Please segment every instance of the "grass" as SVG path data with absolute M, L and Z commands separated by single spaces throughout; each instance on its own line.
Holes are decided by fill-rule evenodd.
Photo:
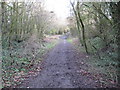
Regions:
M 67 40 L 70 44 L 71 42 L 72 44 L 73 40 L 72 38 L 68 38 Z
M 98 72 L 96 73 L 101 74 L 104 76 L 102 78 L 104 79 L 101 81 L 104 81 L 104 83 L 109 85 L 112 84 L 110 81 L 113 81 L 111 82 L 116 83 L 118 82 L 117 77 L 117 68 L 118 70 L 117 65 L 118 64 L 116 60 L 111 59 L 111 57 L 109 57 L 106 53 L 102 53 L 101 56 L 102 59 L 100 59 L 96 56 L 95 55 L 93 56 L 94 55 L 90 56 L 89 57 L 88 63 L 94 68 L 92 69 L 90 69 L 88 70 L 94 73 Z
M 118 73 L 117 75 L 118 66 L 117 68 L 119 61 L 118 63 L 117 56 L 118 58 L 117 52 L 113 52 L 108 50 L 104 52 L 99 52 L 99 54 L 101 58 L 101 59 L 96 55 L 96 51 L 92 51 L 92 49 L 91 50 L 89 49 L 89 50 L 91 54 L 90 53 L 88 60 L 87 58 L 87 63 L 92 67 L 88 69 L 90 70 L 89 71 L 94 75 L 96 75 L 96 73 L 99 77 L 100 79 L 100 77 L 103 78 L 99 81 L 103 84 L 106 85 L 111 85 L 115 86 L 113 85 L 117 84 L 118 80 L 117 79 Z M 79 48 L 80 52 L 86 53 L 85 52 L 85 51 L 84 47 L 79 45 L 77 40 L 77 42 L 76 43 L 73 39 L 73 42 L 72 42 L 77 49 Z M 88 48 L 90 48 L 92 47 L 88 46 Z M 103 47 L 102 45 L 100 48 Z M 96 46 L 97 48 L 97 45 Z
M 50 49 L 54 47 L 57 43 L 57 41 L 54 41 L 54 42 L 46 44 L 46 49 Z
M 27 49 L 31 51 L 27 52 L 24 55 L 24 48 L 20 48 L 21 46 L 21 44 L 19 45 L 16 43 L 18 46 L 15 48 L 11 50 L 5 49 L 2 50 L 2 73 L 3 71 L 2 76 L 2 83 L 3 87 L 7 87 L 14 86 L 18 85 L 22 83 L 23 80 L 24 82 L 24 78 L 21 78 L 28 75 L 28 71 L 29 72 L 33 70 L 36 70 L 36 66 L 41 62 L 43 58 L 42 57 L 47 51 L 54 47 L 57 43 L 57 42 L 55 39 L 54 41 L 47 43 L 48 42 L 44 43 L 44 47 L 36 49 L 36 50 L 28 48 L 30 49 Z

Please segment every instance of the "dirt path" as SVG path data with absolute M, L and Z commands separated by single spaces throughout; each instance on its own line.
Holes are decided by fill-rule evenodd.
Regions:
M 85 64 L 83 60 L 87 57 L 86 56 L 85 54 L 81 54 L 76 51 L 71 44 L 64 40 L 65 41 L 61 41 L 48 55 L 46 60 L 44 60 L 44 64 L 43 68 L 39 74 L 35 77 L 30 79 L 29 82 L 22 86 L 22 87 L 37 88 L 79 88 L 77 87 L 84 88 L 92 88 L 96 87 L 97 83 L 94 82 L 96 81 L 92 79 L 90 75 L 87 76 L 82 73 L 81 73 L 83 68 L 89 68 L 88 65 Z

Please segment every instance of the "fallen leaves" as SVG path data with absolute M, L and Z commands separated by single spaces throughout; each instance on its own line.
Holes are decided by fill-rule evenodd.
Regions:
M 89 76 L 91 74 L 87 71 L 82 69 L 81 70 L 77 70 L 77 73 L 79 73 L 84 76 L 87 75 L 85 76 Z

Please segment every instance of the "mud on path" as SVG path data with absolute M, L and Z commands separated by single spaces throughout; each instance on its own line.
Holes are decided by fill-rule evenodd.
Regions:
M 99 84 L 92 78 L 91 74 L 87 75 L 83 74 L 82 70 L 83 68 L 86 69 L 90 67 L 83 61 L 87 58 L 85 54 L 79 53 L 76 50 L 73 46 L 73 45 L 64 40 L 63 41 L 59 41 L 61 42 L 57 45 L 56 45 L 54 49 L 49 52 L 49 53 L 46 60 L 44 60 L 44 63 L 43 68 L 37 76 L 33 78 L 30 78 L 28 83 L 23 84 L 25 85 L 20 86 L 26 88 L 26 87 L 33 88 L 79 88 L 93 88 L 97 86 Z

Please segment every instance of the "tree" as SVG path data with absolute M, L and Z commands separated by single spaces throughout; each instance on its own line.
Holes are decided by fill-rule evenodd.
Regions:
M 71 4 L 76 18 L 76 22 L 77 22 L 78 33 L 79 32 L 79 39 L 80 41 L 83 41 L 83 45 L 84 45 L 87 54 L 88 53 L 87 44 L 86 44 L 86 39 L 85 38 L 87 38 L 85 37 L 85 28 L 84 27 L 85 27 L 83 23 L 82 19 L 80 14 L 80 2 L 79 1 L 77 1 L 76 10 L 74 4 L 72 2 Z M 80 32 L 80 27 L 81 27 L 82 32 Z M 82 40 L 81 40 L 81 34 L 82 34 Z M 82 33 L 80 34 L 80 33 Z

